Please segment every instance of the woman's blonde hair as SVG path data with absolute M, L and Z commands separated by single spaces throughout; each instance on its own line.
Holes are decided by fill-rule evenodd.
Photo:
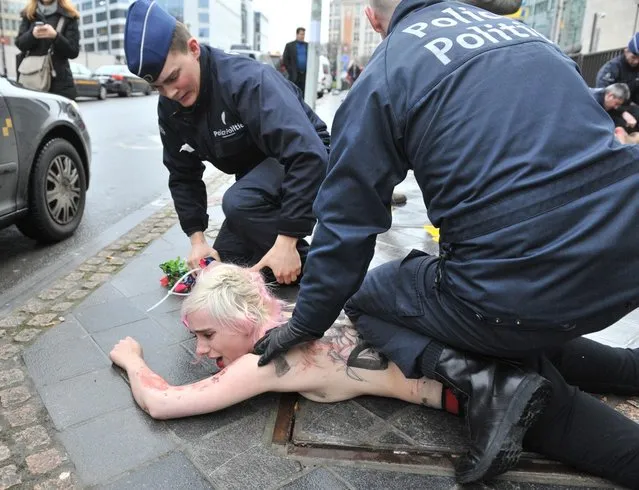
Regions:
M 79 18 L 80 16 L 79 12 L 71 2 L 70 0 L 57 0 L 59 6 L 71 17 L 75 19 Z M 29 0 L 23 12 L 25 17 L 32 22 L 36 17 L 36 13 L 38 2 L 38 0 Z
M 199 274 L 196 283 L 188 297 L 184 301 L 182 307 L 182 317 L 205 309 L 210 315 L 217 329 L 228 329 L 238 334 L 247 335 L 255 342 L 259 339 L 262 331 L 267 330 L 282 324 L 282 302 L 273 296 L 266 286 L 260 273 L 236 265 L 215 263 Z

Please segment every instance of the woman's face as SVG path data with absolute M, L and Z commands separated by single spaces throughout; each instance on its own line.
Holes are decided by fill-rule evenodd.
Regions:
M 199 356 L 205 356 L 216 361 L 218 367 L 222 368 L 227 365 L 246 354 L 252 351 L 253 343 L 248 335 L 244 335 L 233 332 L 229 328 L 218 329 L 207 310 L 201 310 L 186 316 L 185 323 L 188 329 L 196 335 L 197 342 L 196 353 Z

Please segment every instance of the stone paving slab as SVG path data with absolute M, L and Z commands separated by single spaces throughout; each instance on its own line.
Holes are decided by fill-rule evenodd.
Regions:
M 218 369 L 209 362 L 195 362 L 193 339 L 179 322 L 180 299 L 172 297 L 150 313 L 145 311 L 166 293 L 159 285 L 159 262 L 185 254 L 187 246 L 173 211 L 165 210 L 85 263 L 0 322 L 0 390 L 14 389 L 7 398 L 12 403 L 0 412 L 0 489 L 7 488 L 249 488 L 458 488 L 449 475 L 424 475 L 412 468 L 387 465 L 378 468 L 364 463 L 287 458 L 269 445 L 279 396 L 270 393 L 217 413 L 168 422 L 153 421 L 136 406 L 122 373 L 111 366 L 106 354 L 120 335 L 140 336 L 149 365 L 175 385 L 205 378 Z M 457 419 L 441 412 L 424 410 L 393 400 L 366 398 L 332 405 L 309 404 L 312 415 L 300 414 L 337 441 L 341 436 L 376 447 L 409 446 L 441 436 Z M 395 229 L 381 236 L 372 266 L 417 247 L 436 254 L 438 245 L 423 229 L 426 215 L 416 185 L 410 179 L 399 189 L 408 191 L 409 204 L 394 213 Z M 637 319 L 634 314 L 623 320 L 631 323 L 613 327 L 602 334 L 609 343 L 636 345 Z M 209 187 L 212 225 L 206 236 L 215 238 L 215 218 L 220 216 L 221 195 L 231 180 L 221 178 Z M 547 490 L 544 485 L 498 480 L 476 488 Z M 309 428 L 300 427 L 296 436 L 315 437 Z M 294 287 L 281 292 L 294 302 Z M 24 353 L 25 368 L 21 356 L 24 346 L 32 344 Z M 418 429 L 412 421 L 423 420 Z M 628 403 L 621 411 L 635 408 Z M 442 440 L 441 445 L 450 445 L 451 440 Z

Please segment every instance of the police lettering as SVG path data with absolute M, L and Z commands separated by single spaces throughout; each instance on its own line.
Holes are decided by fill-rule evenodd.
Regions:
M 497 44 L 515 39 L 536 38 L 544 38 L 538 32 L 520 23 L 516 23 L 498 15 L 478 9 L 474 10 L 463 7 L 449 7 L 441 11 L 445 16 L 435 18 L 427 22 L 419 21 L 403 29 L 403 33 L 412 35 L 420 39 L 425 38 L 430 30 L 436 29 L 438 34 L 443 30 L 455 28 L 456 33 L 449 37 L 445 36 L 437 37 L 427 42 L 423 47 L 431 52 L 444 65 L 449 64 L 452 60 L 449 54 L 454 47 L 458 46 L 466 50 L 478 49 L 487 44 Z M 485 22 L 488 20 L 498 20 L 502 21 L 497 24 Z M 467 31 L 460 33 L 461 29 Z
M 240 123 L 236 124 L 233 124 L 227 128 L 220 130 L 214 130 L 212 134 L 216 137 L 225 137 L 230 136 L 240 130 L 244 128 L 244 124 Z

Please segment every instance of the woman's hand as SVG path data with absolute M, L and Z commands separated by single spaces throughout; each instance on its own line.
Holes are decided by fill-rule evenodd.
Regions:
M 38 25 L 33 28 L 33 34 L 35 38 L 40 39 L 55 39 L 57 36 L 57 32 L 51 25 L 47 24 Z
M 139 343 L 131 337 L 127 337 L 118 342 L 111 351 L 109 355 L 110 359 L 118 366 L 126 370 L 128 364 L 135 360 L 142 359 L 143 357 L 143 350 Z

